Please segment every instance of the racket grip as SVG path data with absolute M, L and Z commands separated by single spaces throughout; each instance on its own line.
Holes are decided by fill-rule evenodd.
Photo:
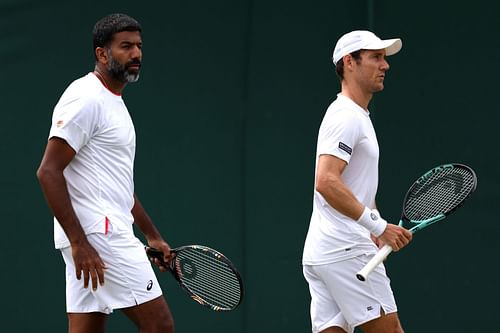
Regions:
M 393 251 L 392 247 L 386 244 L 378 251 L 375 255 L 356 275 L 357 279 L 361 281 L 366 281 L 367 277 L 380 263 L 384 261 L 387 256 Z

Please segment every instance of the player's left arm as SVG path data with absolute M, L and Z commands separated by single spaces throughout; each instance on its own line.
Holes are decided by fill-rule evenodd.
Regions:
M 134 192 L 134 205 L 131 212 L 133 216 L 134 222 L 145 237 L 147 241 L 149 246 L 159 250 L 164 253 L 164 262 L 170 262 L 171 258 L 171 254 L 170 253 L 171 249 L 169 245 L 163 238 L 158 230 L 154 224 L 152 220 L 143 207 L 136 194 Z M 155 262 L 163 272 L 164 271 L 167 270 L 159 264 L 159 261 L 155 260 Z

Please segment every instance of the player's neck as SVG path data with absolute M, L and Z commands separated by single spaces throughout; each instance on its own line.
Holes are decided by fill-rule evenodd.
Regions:
M 111 77 L 107 71 L 104 71 L 100 69 L 96 66 L 96 67 L 93 72 L 96 76 L 106 88 L 114 94 L 119 95 L 121 95 L 124 88 L 126 84 Z
M 343 81 L 342 84 L 342 88 L 341 93 L 353 101 L 358 105 L 368 112 L 368 106 L 371 100 L 373 95 L 372 93 L 368 93 L 364 91 L 358 86 L 354 86 L 350 85 Z

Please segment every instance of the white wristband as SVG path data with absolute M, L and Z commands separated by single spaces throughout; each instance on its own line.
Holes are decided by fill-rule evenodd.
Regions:
M 361 217 L 356 221 L 361 225 L 370 231 L 374 236 L 378 237 L 384 232 L 387 225 L 387 222 L 377 214 L 367 207 L 365 207 Z

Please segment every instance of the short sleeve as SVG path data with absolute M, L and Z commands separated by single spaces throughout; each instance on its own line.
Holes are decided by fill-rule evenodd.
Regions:
M 318 156 L 326 154 L 335 156 L 349 163 L 351 157 L 359 136 L 359 120 L 347 110 L 337 110 L 332 114 L 325 118 L 320 128 L 320 132 L 318 138 L 318 145 L 317 150 Z
M 60 100 L 54 110 L 51 127 L 49 135 L 49 139 L 53 137 L 58 137 L 63 139 L 77 152 L 88 143 L 90 139 L 98 129 L 98 102 L 90 98 L 84 98 L 82 97 L 67 101 Z

